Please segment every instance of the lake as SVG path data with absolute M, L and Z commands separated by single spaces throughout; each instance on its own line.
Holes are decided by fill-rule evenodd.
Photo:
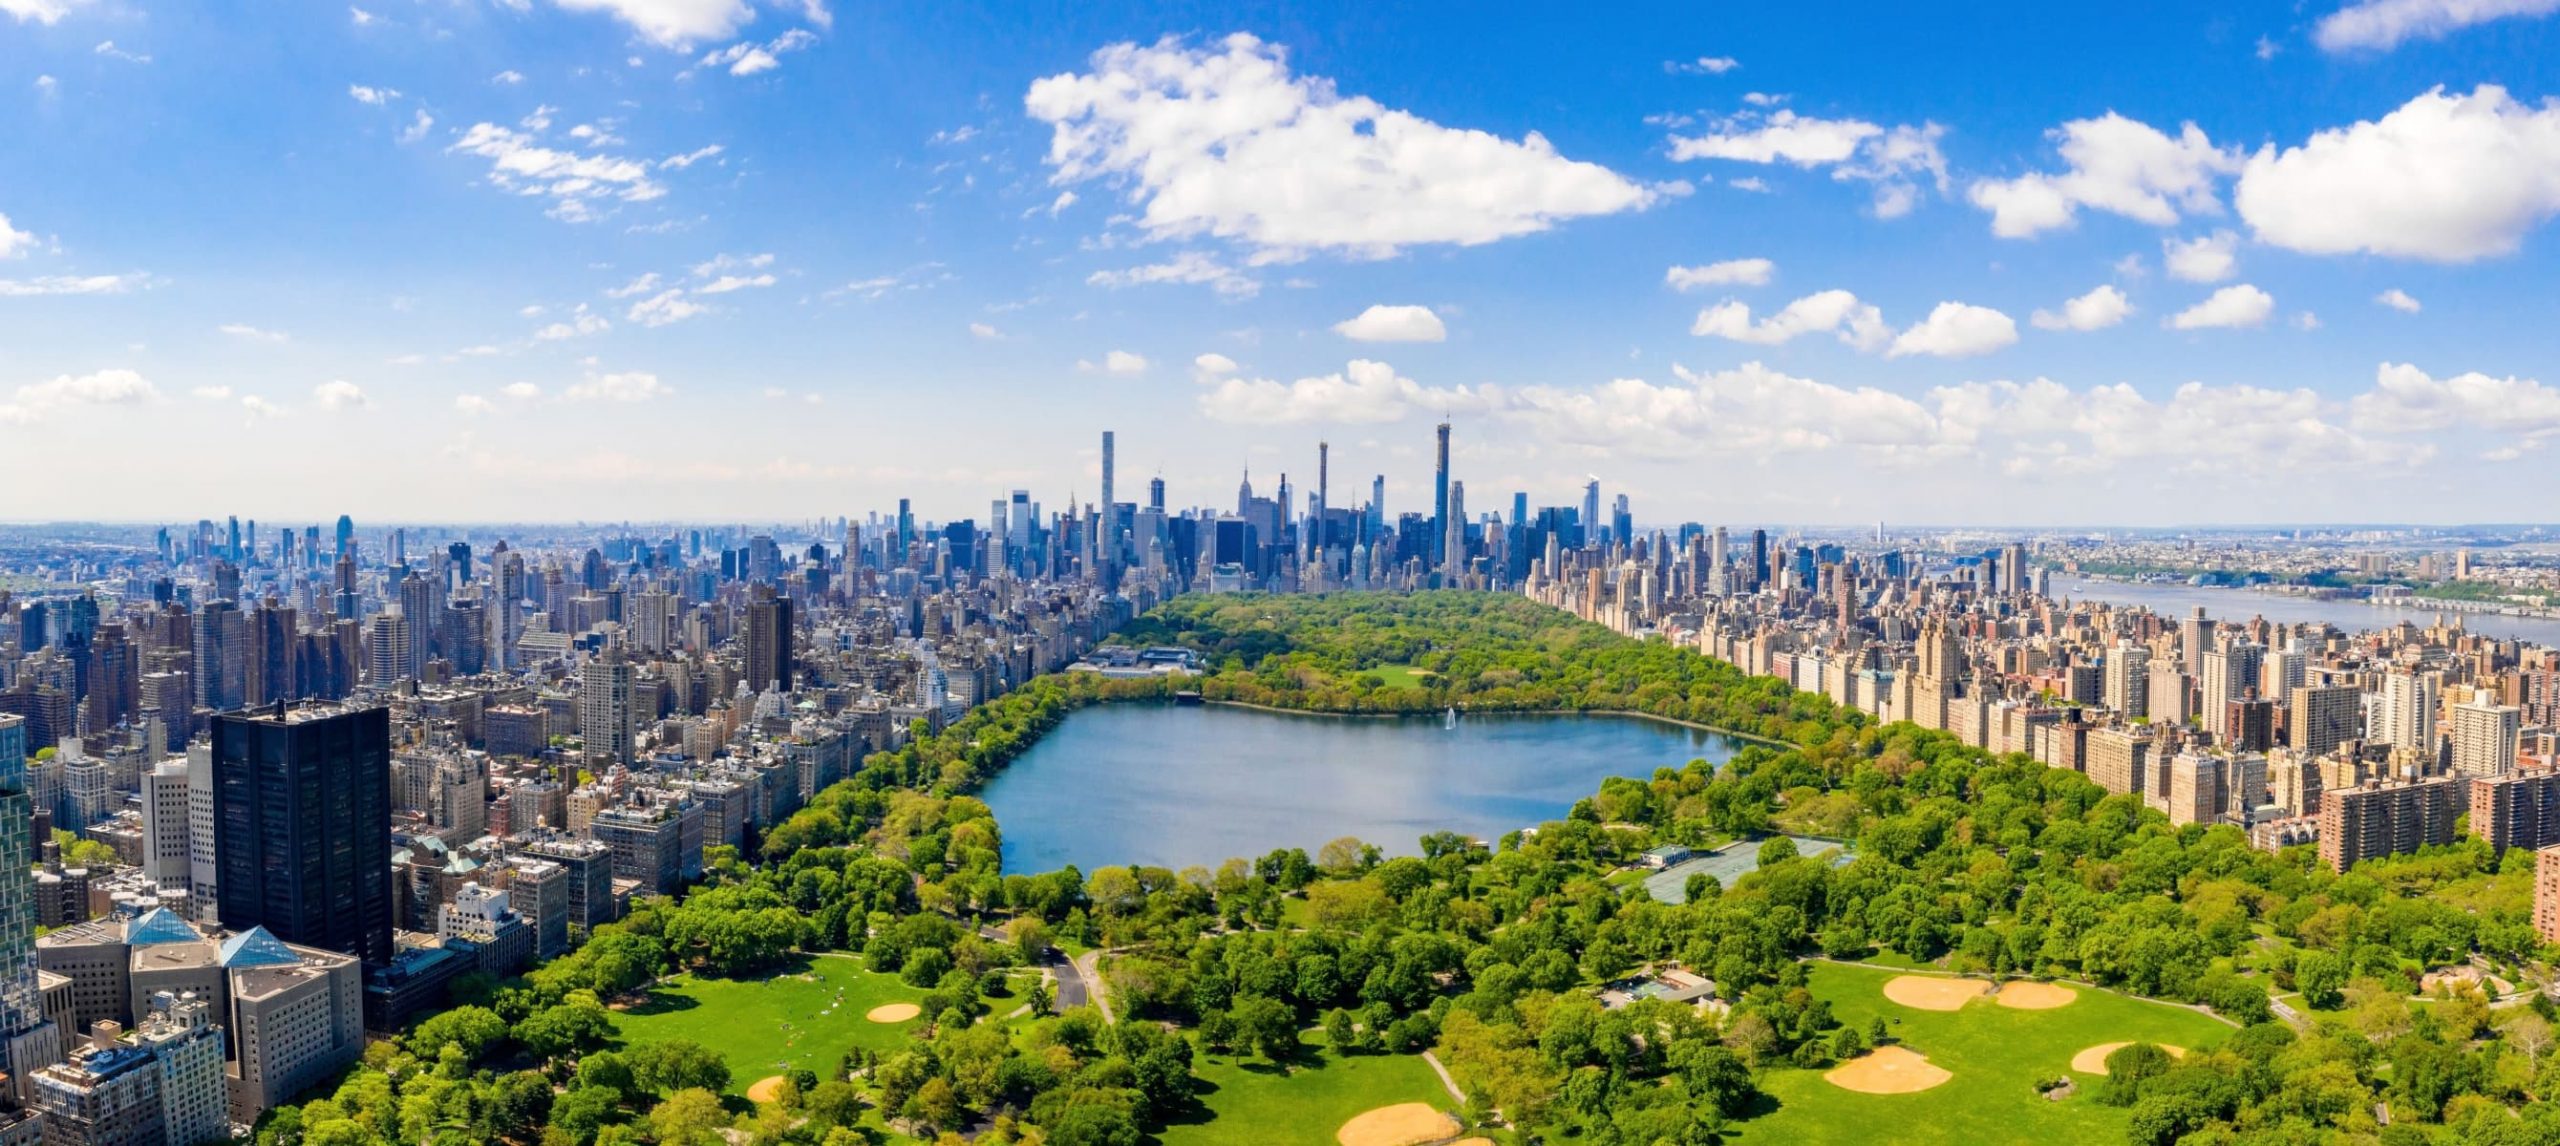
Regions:
M 1031 874 L 1073 864 L 1088 873 L 1104 865 L 1214 866 L 1228 857 L 1253 858 L 1292 845 L 1312 853 L 1331 839 L 1353 835 L 1394 855 L 1418 854 L 1420 837 L 1443 829 L 1491 840 L 1507 832 L 1563 816 L 1611 775 L 1647 779 L 1658 768 L 1729 759 L 1743 742 L 1674 724 L 1629 717 L 1562 715 L 1473 715 L 1446 729 L 1440 717 L 1345 717 L 1275 713 L 1227 706 L 1105 704 L 1078 710 L 1015 761 L 981 793 L 1002 827 L 1004 870 Z
M 2387 627 L 2406 619 L 2424 628 L 2440 616 L 2459 621 L 2472 633 L 2496 638 L 2520 640 L 2547 646 L 2560 646 L 2560 619 L 2450 610 L 2422 602 L 2409 606 L 2377 605 L 2358 600 L 2326 600 L 2243 589 L 2209 587 L 2167 583 L 2093 580 L 2058 574 L 2051 585 L 2052 597 L 2142 606 L 2176 621 L 2201 604 L 2214 620 L 2244 621 L 2260 616 L 2277 623 L 2327 622 L 2350 634 Z

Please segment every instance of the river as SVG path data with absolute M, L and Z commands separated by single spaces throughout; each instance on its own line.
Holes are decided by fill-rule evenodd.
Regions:
M 1446 829 L 1486 839 L 1562 816 L 1610 775 L 1648 778 L 1656 768 L 1730 759 L 1742 743 L 1719 735 L 1658 721 L 1612 716 L 1474 715 L 1446 729 L 1440 717 L 1382 718 L 1285 714 L 1223 706 L 1107 704 L 1076 711 L 1015 761 L 982 791 L 1002 827 L 1004 870 L 1031 874 L 1072 863 L 1088 873 L 1103 864 L 1208 865 L 1294 846 L 1312 853 L 1331 839 L 1353 835 L 1394 855 L 1418 854 L 1421 836 Z
M 2472 633 L 2560 648 L 2560 619 L 2452 610 L 2422 602 L 2406 607 L 2373 605 L 2357 599 L 2324 600 L 2253 590 L 2152 582 L 2103 581 L 2058 574 L 2051 587 L 2052 597 L 2140 605 L 2173 619 L 2183 617 L 2200 604 L 2213 619 L 2243 621 L 2259 615 L 2278 623 L 2326 622 L 2350 633 L 2386 627 L 2406 619 L 2424 628 L 2440 616 L 2457 619 Z

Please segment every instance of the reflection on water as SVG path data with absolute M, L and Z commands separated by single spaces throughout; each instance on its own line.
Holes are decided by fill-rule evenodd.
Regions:
M 1639 778 L 1701 758 L 1721 763 L 1740 746 L 1727 738 L 1661 722 L 1619 717 L 1473 715 L 1446 729 L 1440 717 L 1364 718 L 1293 715 L 1234 708 L 1120 704 L 1079 710 L 1011 764 L 983 793 L 1003 829 L 1005 870 L 1036 873 L 1072 863 L 1086 871 L 1109 864 L 1207 865 L 1293 846 L 1312 851 L 1337 836 L 1355 836 L 1395 854 L 1418 854 L 1420 837 L 1443 829 L 1486 838 L 1563 815 L 1611 774 Z

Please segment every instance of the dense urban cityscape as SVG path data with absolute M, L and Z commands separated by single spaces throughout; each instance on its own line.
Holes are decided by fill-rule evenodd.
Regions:
M 1139 500 L 1118 500 L 1112 432 L 1102 432 L 1100 501 L 1046 508 L 1021 489 L 991 501 L 986 518 L 933 519 L 910 508 L 764 526 L 457 527 L 207 519 L 172 526 L 9 526 L 0 536 L 9 588 L 0 592 L 0 838 L 33 841 L 40 865 L 8 871 L 8 1061 L 20 1107 L 108 1135 L 109 1091 L 156 1070 L 168 1142 L 212 1141 L 355 1062 L 364 1045 L 446 1007 L 458 977 L 506 978 L 559 955 L 645 897 L 676 895 L 877 754 L 936 731 L 1044 673 L 1150 676 L 1191 671 L 1189 652 L 1115 644 L 1125 624 L 1178 595 L 1451 589 L 1520 595 L 1636 638 L 1678 644 L 1866 715 L 2076 772 L 2181 824 L 2232 824 L 2261 850 L 2311 846 L 2331 869 L 2453 842 L 2459 824 L 2490 847 L 2539 853 L 2534 925 L 2560 942 L 2560 648 L 2472 628 L 2473 615 L 2360 617 L 2372 597 L 2500 585 L 2516 611 L 2560 564 L 2543 531 L 2362 529 L 2333 539 L 2335 564 L 2309 570 L 2287 532 L 2219 541 L 2052 534 L 1987 543 L 1980 534 L 1639 525 L 1633 505 L 1595 480 L 1560 506 L 1512 490 L 1499 510 L 1471 512 L 1441 424 L 1431 504 L 1391 507 L 1377 477 L 1335 494 L 1330 447 L 1319 446 L 1312 482 L 1241 480 L 1233 507 L 1170 507 L 1157 477 Z M 2257 594 L 2213 589 L 2219 615 L 2108 603 L 2109 582 L 2062 587 L 2085 568 L 2180 566 L 2206 552 L 2250 581 L 2369 582 L 2328 596 L 2336 620 L 2274 622 L 2250 612 Z
M 0 0 L 0 1146 L 1977 1146 L 2560 1146 L 2560 526 L 2544 473 L 2560 430 L 2560 0 L 1722 5 L 849 3 L 845 0 L 356 0 L 322 5 Z

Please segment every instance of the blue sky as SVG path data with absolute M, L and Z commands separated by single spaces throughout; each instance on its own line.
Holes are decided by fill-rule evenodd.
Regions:
M 2560 209 L 2560 0 L 2315 0 L 2311 4 L 1611 6 L 1497 12 L 1480 5 L 1091 5 L 1027 20 L 1017 5 L 850 6 L 837 0 L 392 0 L 274 3 L 0 0 L 0 451 L 16 462 L 0 518 L 765 519 L 860 511 L 909 495 L 933 515 L 968 515 L 1012 487 L 1093 497 L 1098 431 L 1118 430 L 1124 490 L 1161 468 L 1181 504 L 1225 502 L 1242 467 L 1308 484 L 1319 439 L 1351 486 L 1385 472 L 1392 511 L 1427 502 L 1429 424 L 1451 417 L 1473 506 L 1567 502 L 1591 473 L 1653 521 L 1978 523 L 2544 519 L 2560 409 L 2553 217 Z

